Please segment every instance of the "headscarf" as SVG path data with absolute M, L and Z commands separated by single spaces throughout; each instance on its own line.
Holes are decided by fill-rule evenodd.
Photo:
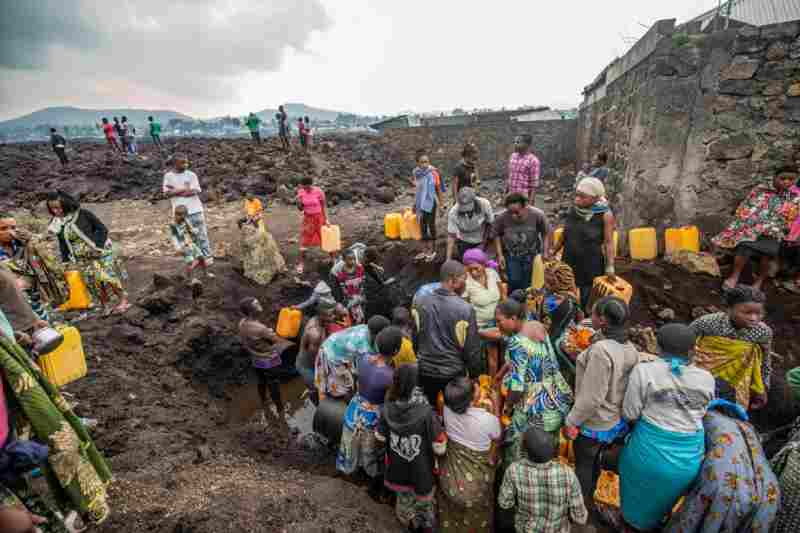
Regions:
M 544 286 L 552 294 L 563 297 L 570 297 L 579 302 L 578 293 L 572 268 L 567 264 L 557 260 L 546 262 L 544 268 Z
M 575 206 L 573 208 L 576 214 L 588 222 L 595 214 L 602 214 L 610 210 L 608 203 L 605 197 L 606 193 L 604 185 L 598 178 L 588 177 L 582 179 L 578 184 L 575 191 L 598 199 L 590 208 L 583 208 Z
M 482 249 L 478 248 L 474 248 L 467 250 L 464 254 L 462 263 L 466 266 L 474 264 L 479 264 L 483 266 L 486 266 L 488 262 L 488 257 Z
M 661 357 L 671 362 L 671 372 L 676 375 L 681 375 L 682 371 L 681 367 L 686 365 L 688 360 L 690 350 L 694 347 L 696 339 L 694 331 L 688 326 L 684 324 L 674 323 L 662 326 L 657 333 L 657 338 L 658 344 L 661 350 Z
M 746 285 L 739 285 L 731 289 L 724 291 L 723 297 L 727 307 L 731 308 L 737 305 L 748 303 L 760 303 L 762 304 L 766 302 L 766 297 L 764 293 L 757 289 Z

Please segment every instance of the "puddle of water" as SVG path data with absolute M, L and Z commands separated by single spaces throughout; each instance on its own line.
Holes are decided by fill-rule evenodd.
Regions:
M 299 377 L 281 384 L 281 395 L 287 415 L 287 423 L 290 429 L 295 430 L 301 437 L 313 433 L 313 421 L 315 405 L 307 398 L 301 400 L 301 396 L 306 389 L 305 383 Z M 256 384 L 249 384 L 245 386 L 237 386 L 226 389 L 226 393 L 232 400 L 227 403 L 226 414 L 226 422 L 233 425 L 245 423 L 258 413 L 262 406 Z M 271 403 L 269 396 L 266 402 Z

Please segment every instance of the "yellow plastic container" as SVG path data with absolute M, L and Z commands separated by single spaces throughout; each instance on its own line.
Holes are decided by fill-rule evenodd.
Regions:
M 618 231 L 615 230 L 613 235 L 614 253 L 615 257 L 619 257 L 619 235 Z
M 337 225 L 327 225 L 322 227 L 321 232 L 321 247 L 324 252 L 332 253 L 341 250 L 341 238 L 340 227 Z
M 40 357 L 38 361 L 44 375 L 54 386 L 61 387 L 87 375 L 87 367 L 80 334 L 76 327 L 57 327 L 65 339 L 55 351 Z
M 79 271 L 65 271 L 65 277 L 69 290 L 69 299 L 58 308 L 62 311 L 81 310 L 89 308 L 92 301 L 87 288 L 83 280 Z
M 538 254 L 534 259 L 532 267 L 531 288 L 534 290 L 539 290 L 543 288 L 544 284 L 544 263 L 541 254 Z
M 601 276 L 594 279 L 590 301 L 593 303 L 606 296 L 615 296 L 630 304 L 633 293 L 633 287 L 625 280 L 618 276 L 615 276 L 615 281 L 612 283 L 607 276 Z
M 281 309 L 279 315 L 276 329 L 276 333 L 280 336 L 287 339 L 292 339 L 297 337 L 300 331 L 303 315 L 302 311 L 286 307 Z
M 421 229 L 415 213 L 410 209 L 406 209 L 402 216 L 403 220 L 403 223 L 401 227 L 401 239 L 406 240 L 421 240 Z
M 699 229 L 695 226 L 687 226 L 679 228 L 670 228 L 665 231 L 665 254 L 670 255 L 678 251 L 685 250 L 696 253 L 700 252 L 700 236 Z
M 553 248 L 557 248 L 563 237 L 564 229 L 563 227 L 558 227 L 560 228 L 555 229 L 553 235 Z
M 403 223 L 402 215 L 398 213 L 390 213 L 385 215 L 384 222 L 384 229 L 386 238 L 391 239 L 399 239 L 401 236 L 401 230 Z
M 658 254 L 658 246 L 656 229 L 651 227 L 639 228 L 630 230 L 629 235 L 629 246 L 631 259 L 638 260 L 652 260 L 656 258 Z

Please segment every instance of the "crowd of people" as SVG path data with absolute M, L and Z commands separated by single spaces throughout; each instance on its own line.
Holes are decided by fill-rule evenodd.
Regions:
M 289 348 L 298 343 L 295 365 L 320 413 L 338 404 L 343 417 L 334 421 L 337 470 L 367 480 L 371 497 L 382 502 L 394 501 L 396 517 L 409 531 L 569 531 L 570 525 L 602 520 L 629 531 L 794 531 L 800 518 L 800 422 L 781 453 L 768 460 L 748 413 L 766 407 L 773 374 L 773 330 L 764 322 L 766 297 L 762 291 L 779 258 L 787 268 L 797 267 L 796 245 L 800 234 L 800 192 L 797 169 L 788 165 L 752 192 L 735 213 L 733 222 L 712 241 L 735 255 L 733 272 L 722 285 L 726 310 L 699 317 L 690 324 L 670 323 L 657 330 L 658 354 L 644 354 L 629 340 L 630 308 L 623 298 L 593 294 L 596 278 L 615 278 L 615 218 L 605 188 L 607 158 L 576 181 L 573 203 L 559 240 L 545 211 L 535 207 L 541 164 L 531 150 L 531 137 L 521 135 L 510 158 L 502 213 L 480 194 L 477 146 L 467 143 L 451 179 L 452 205 L 447 207 L 447 179 L 420 150 L 411 178 L 422 242 L 418 262 L 437 258 L 437 212 L 446 212 L 446 250 L 438 281 L 419 286 L 410 306 L 371 305 L 370 288 L 388 284 L 376 250 L 357 243 L 332 257 L 330 275 L 315 287 L 309 299 L 293 307 L 308 317 L 297 338 L 283 338 L 264 323 L 261 302 L 251 297 L 241 300 L 238 333 L 256 375 L 264 410 L 281 420 L 284 406 L 279 385 Z M 75 520 L 99 523 L 110 513 L 104 491 L 112 475 L 82 422 L 32 361 L 33 335 L 54 321 L 52 314 L 69 296 L 62 271 L 76 271 L 104 315 L 127 312 L 126 269 L 105 225 L 71 195 L 59 190 L 48 195 L 49 231 L 58 244 L 60 262 L 6 212 L 0 218 L 0 531 L 73 531 Z M 213 278 L 213 256 L 198 179 L 184 154 L 173 154 L 161 190 L 172 206 L 169 234 L 193 287 L 201 284 L 196 271 Z M 325 194 L 307 175 L 298 187 L 296 201 L 302 216 L 296 274 L 303 275 L 309 249 L 321 247 L 321 232 L 329 222 Z M 258 258 L 272 275 L 285 269 L 284 259 L 263 223 L 266 215 L 259 199 L 248 195 L 239 228 L 259 239 Z M 61 509 L 57 512 L 29 492 L 23 473 L 35 465 L 52 475 Z M 618 507 L 599 505 L 595 493 L 611 471 L 619 481 Z M 132 143 L 104 118 L 103 127 L 111 148 L 128 151 Z M 756 259 L 759 267 L 753 286 L 739 284 L 748 259 Z M 32 424 L 31 440 L 14 431 L 9 413 Z M 787 381 L 800 396 L 800 371 L 791 371 Z M 533 287 L 534 269 L 543 263 L 543 288 Z M 150 128 L 155 142 L 161 128 Z
M 629 340 L 630 310 L 623 298 L 593 296 L 593 285 L 598 277 L 615 278 L 615 218 L 605 190 L 607 156 L 597 157 L 598 167 L 578 179 L 561 238 L 554 242 L 554 227 L 544 212 L 533 206 L 539 181 L 539 162 L 530 150 L 530 138 L 520 137 L 509 163 L 504 211 L 497 214 L 488 199 L 479 196 L 476 146 L 467 144 L 451 181 L 453 206 L 445 208 L 447 181 L 422 150 L 411 178 L 416 190 L 414 207 L 424 243 L 417 261 L 433 261 L 436 253 L 436 213 L 447 208 L 447 246 L 439 281 L 420 286 L 410 308 L 398 307 L 390 315 L 364 313 L 366 269 L 375 269 L 372 250 L 347 249 L 328 283 L 320 282 L 309 301 L 297 306 L 313 316 L 301 336 L 297 365 L 312 398 L 328 414 L 330 401 L 346 406 L 334 440 L 338 443 L 337 468 L 344 474 L 368 479 L 370 495 L 382 502 L 394 497 L 397 519 L 412 531 L 495 531 L 506 525 L 520 532 L 569 531 L 570 525 L 603 520 L 628 531 L 767 531 L 796 521 L 798 431 L 781 454 L 781 472 L 767 458 L 747 413 L 766 406 L 771 380 L 773 355 L 772 330 L 765 322 L 764 279 L 752 286 L 738 284 L 741 260 L 735 259 L 735 283 L 729 278 L 723 285 L 725 311 L 701 316 L 690 324 L 670 323 L 657 330 L 658 354 L 644 354 Z M 799 222 L 800 194 L 789 193 L 799 176 L 793 166 L 778 170 L 768 186 L 756 188 L 715 243 L 735 232 L 744 244 L 773 239 L 780 249 L 792 249 Z M 305 213 L 303 246 L 317 246 L 319 228 L 326 223 L 323 194 L 306 181 L 298 194 Z M 619 508 L 610 510 L 595 499 L 603 470 L 616 473 Z M 544 288 L 530 288 L 537 255 L 544 259 Z M 779 195 L 780 201 L 756 200 L 765 189 Z

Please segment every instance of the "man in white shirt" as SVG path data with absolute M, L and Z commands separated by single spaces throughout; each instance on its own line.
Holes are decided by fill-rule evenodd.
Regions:
M 188 213 L 187 219 L 194 230 L 198 233 L 199 239 L 198 243 L 207 265 L 211 264 L 213 260 L 204 213 L 203 205 L 199 197 L 201 190 L 197 175 L 188 169 L 188 160 L 186 155 L 178 153 L 173 158 L 175 170 L 166 172 L 164 176 L 162 191 L 171 201 L 173 210 L 180 205 L 186 206 Z

